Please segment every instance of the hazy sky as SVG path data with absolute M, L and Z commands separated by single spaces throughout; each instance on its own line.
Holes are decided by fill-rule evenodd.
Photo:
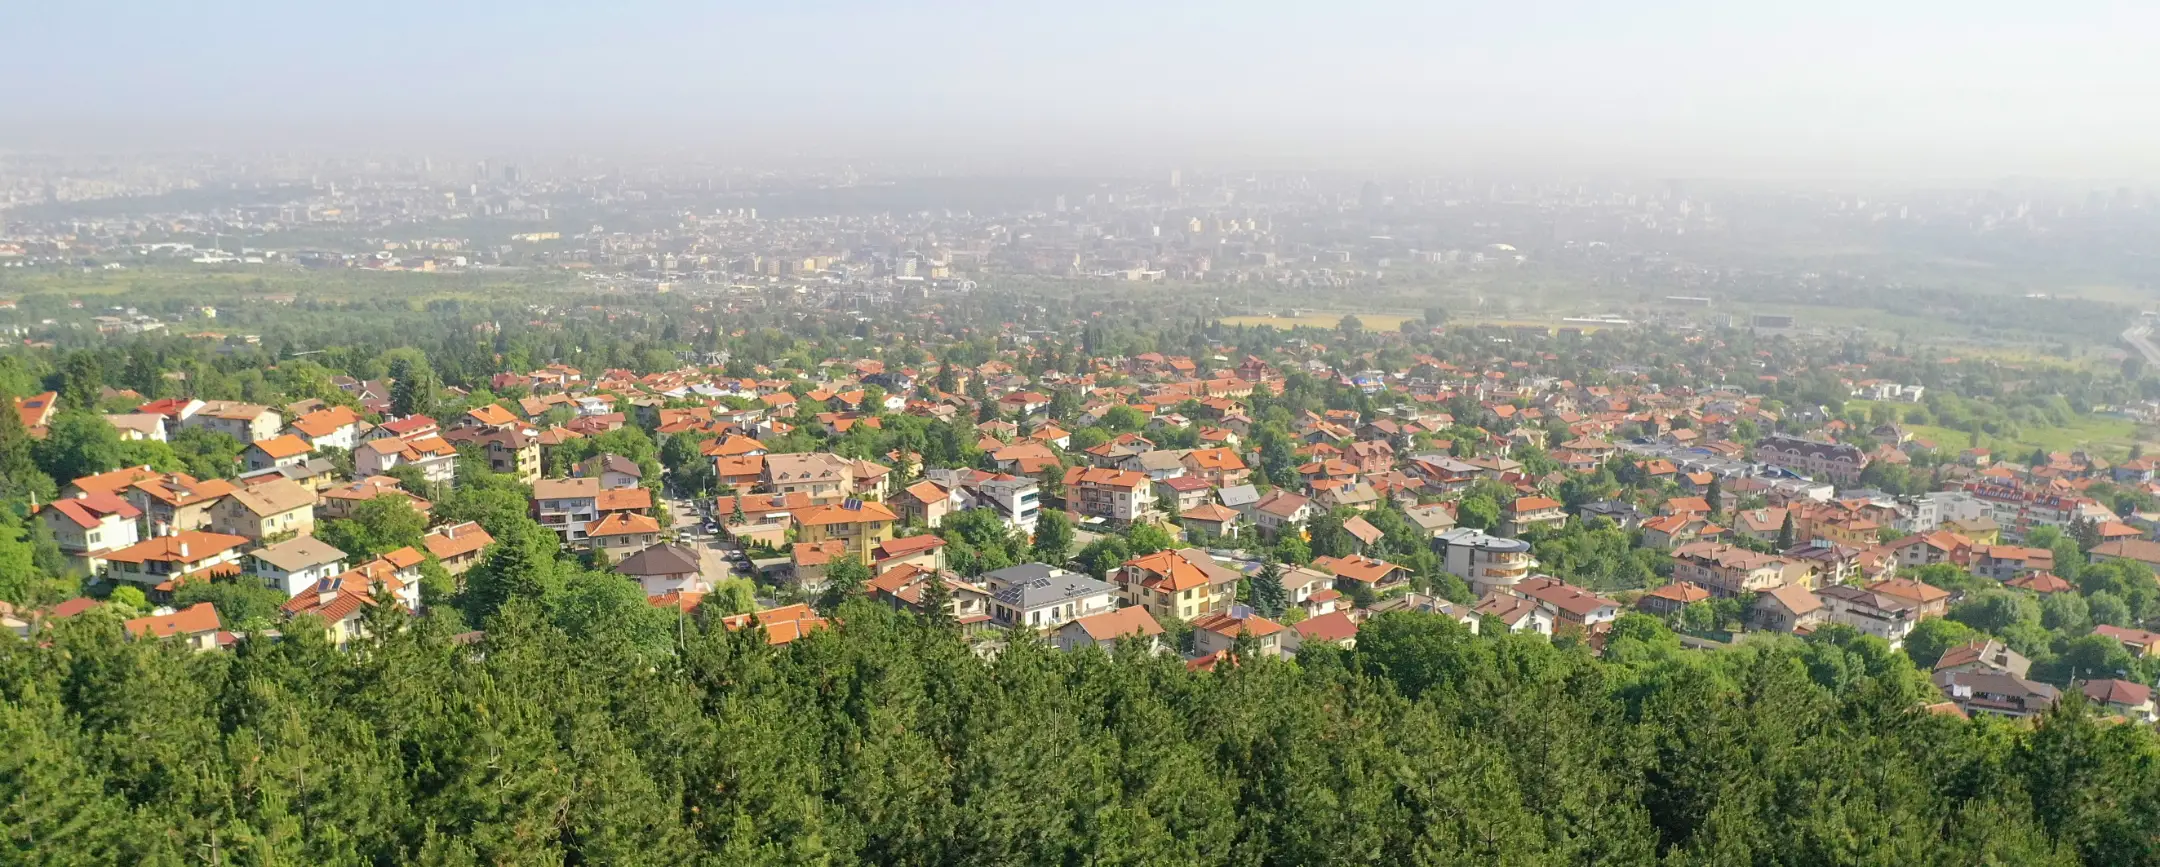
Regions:
M 90 0 L 18 1 L 0 16 L 0 146 L 29 149 L 318 148 L 420 152 L 565 151 L 926 158 L 978 164 L 1076 163 L 1585 170 L 1695 176 L 2160 176 L 2160 2 L 1746 2 L 1173 2 L 609 2 Z

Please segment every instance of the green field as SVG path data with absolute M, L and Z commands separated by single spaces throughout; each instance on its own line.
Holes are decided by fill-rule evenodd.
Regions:
M 1356 315 L 1367 331 L 1389 331 L 1398 330 L 1403 322 L 1422 317 L 1369 313 L 1311 312 L 1295 317 L 1264 315 L 1251 315 L 1223 317 L 1223 324 L 1231 326 L 1271 326 L 1278 329 L 1287 330 L 1298 327 L 1312 327 L 1326 329 L 1335 329 L 1345 315 Z
M 437 300 L 466 300 L 486 298 L 506 289 L 579 288 L 575 278 L 559 272 L 538 270 L 446 272 L 380 272 L 357 269 L 306 270 L 285 262 L 254 265 L 160 264 L 116 270 L 22 270 L 0 273 L 0 298 L 16 298 L 44 294 L 70 298 L 125 298 L 137 302 L 183 297 L 211 302 L 228 300 L 234 296 L 288 293 L 304 298 L 401 297 L 419 303 Z
M 1990 449 L 1996 456 L 2021 459 L 2036 447 L 2050 452 L 2095 451 L 2118 458 L 2125 456 L 2133 444 L 2145 444 L 2149 450 L 2160 443 L 2152 429 L 2142 430 L 2131 420 L 2085 415 L 2070 426 L 2023 429 L 2015 440 L 1982 435 L 1979 446 Z M 1956 453 L 1974 447 L 1973 437 L 1963 431 L 1933 425 L 1905 424 L 1905 428 L 1918 438 L 1932 441 L 1939 450 Z M 1847 401 L 1846 409 L 1867 412 L 1880 402 L 1870 401 Z

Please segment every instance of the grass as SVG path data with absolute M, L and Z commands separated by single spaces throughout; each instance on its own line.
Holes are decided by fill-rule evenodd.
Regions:
M 2051 452 L 2094 451 L 2119 457 L 2127 455 L 2132 445 L 2143 444 L 2151 451 L 2157 444 L 2152 439 L 2152 431 L 2142 431 L 2130 420 L 2087 415 L 2068 426 L 2045 428 L 2024 428 L 2016 439 L 1981 435 L 1978 446 L 1990 449 L 1998 457 L 2021 459 L 2036 448 Z M 1972 436 L 1963 431 L 1932 425 L 1904 424 L 1915 437 L 1932 441 L 1939 450 L 1958 452 L 1975 446 Z M 1869 411 L 1877 402 L 1871 401 L 1848 401 L 1846 407 Z
M 265 272 L 221 271 L 166 266 L 162 267 L 110 271 L 102 269 L 45 271 L 0 278 L 0 291 L 9 294 L 29 294 L 41 292 L 78 296 L 114 295 L 139 291 L 148 293 L 177 288 L 197 289 L 210 287 L 225 288 L 244 285 L 260 278 L 276 276 Z M 281 269 L 280 266 L 253 266 Z
M 160 263 L 115 271 L 70 269 L 0 272 L 0 297 L 23 297 L 46 294 L 70 298 L 110 298 L 141 302 L 182 297 L 209 303 L 229 302 L 233 296 L 282 293 L 336 299 L 363 294 L 373 297 L 395 295 L 421 304 L 437 300 L 476 300 L 488 298 L 504 287 L 530 288 L 577 287 L 574 278 L 548 271 L 416 272 L 378 272 L 355 269 L 305 270 L 286 262 L 255 265 Z
M 1228 326 L 1269 326 L 1285 330 L 1301 326 L 1328 329 L 1336 329 L 1345 312 L 1313 312 L 1294 317 L 1266 315 L 1223 316 L 1222 323 Z M 1446 324 L 1458 327 L 1471 326 L 1524 327 L 1542 328 L 1581 327 L 1585 332 L 1597 330 L 1597 326 L 1570 325 L 1557 318 L 1452 316 Z M 1367 331 L 1383 332 L 1399 330 L 1404 322 L 1423 321 L 1422 315 L 1408 315 L 1356 312 L 1346 315 L 1356 315 Z
M 1397 331 L 1403 322 L 1422 319 L 1423 317 L 1372 313 L 1314 312 L 1294 317 L 1263 315 L 1252 315 L 1223 317 L 1223 324 L 1231 326 L 1269 326 L 1285 330 L 1302 326 L 1330 329 L 1336 328 L 1344 315 L 1356 315 L 1367 331 Z

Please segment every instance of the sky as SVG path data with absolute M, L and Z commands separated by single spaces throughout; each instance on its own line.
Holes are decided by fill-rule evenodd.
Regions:
M 1988 177 L 2151 178 L 2160 174 L 2160 2 L 1811 0 L 1803 3 L 1526 0 L 1504 3 L 1245 0 L 889 3 L 841 0 L 678 2 L 199 0 L 23 0 L 0 17 L 0 147 L 43 152 L 201 150 L 638 155 L 691 152 L 724 160 L 853 159 L 1012 169 L 1037 166 L 1549 171 L 1704 177 Z

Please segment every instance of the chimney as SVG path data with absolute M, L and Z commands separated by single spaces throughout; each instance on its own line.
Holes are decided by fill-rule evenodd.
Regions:
M 179 546 L 179 554 L 183 559 L 189 556 L 189 544 L 183 541 Z

